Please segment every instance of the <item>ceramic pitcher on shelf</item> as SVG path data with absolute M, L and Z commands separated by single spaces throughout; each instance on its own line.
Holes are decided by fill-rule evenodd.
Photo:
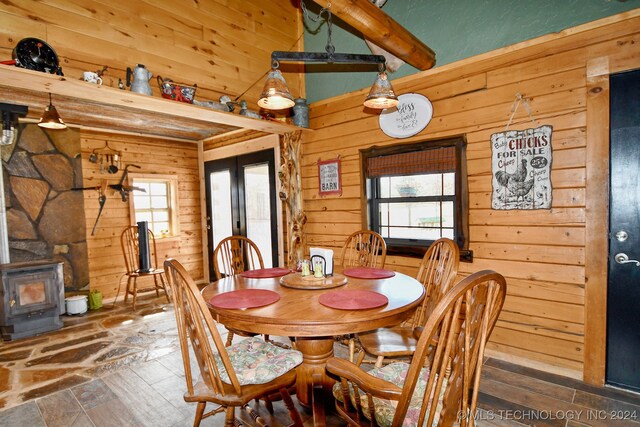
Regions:
M 137 93 L 148 95 L 152 95 L 152 90 L 149 81 L 153 75 L 143 64 L 137 64 L 133 71 L 131 68 L 127 68 L 126 82 L 127 86 L 131 86 L 131 91 Z M 133 75 L 133 82 L 131 82 L 131 78 Z

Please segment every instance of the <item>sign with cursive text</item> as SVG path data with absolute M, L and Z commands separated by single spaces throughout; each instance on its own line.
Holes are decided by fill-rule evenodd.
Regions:
M 552 202 L 552 187 L 550 177 L 552 158 L 552 126 L 544 125 L 539 127 L 518 131 L 506 131 L 491 135 L 492 163 L 492 209 L 502 210 L 521 209 L 550 209 Z
M 399 103 L 396 107 L 384 109 L 379 116 L 380 129 L 387 135 L 394 138 L 405 138 L 413 136 L 420 132 L 427 126 L 431 119 L 433 114 L 433 107 L 428 98 L 420 94 L 414 93 L 406 93 L 398 96 Z

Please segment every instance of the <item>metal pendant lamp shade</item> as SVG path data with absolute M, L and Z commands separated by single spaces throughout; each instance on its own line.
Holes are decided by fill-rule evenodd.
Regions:
M 369 94 L 364 102 L 364 106 L 373 109 L 383 109 L 395 107 L 399 102 L 385 71 L 381 71 L 377 76 L 375 81 L 370 90 Z
M 275 69 L 269 72 L 264 88 L 257 103 L 261 107 L 266 109 L 275 110 L 284 109 L 293 107 L 295 103 L 284 78 L 278 69 Z
M 68 127 L 60 117 L 55 107 L 51 102 L 51 94 L 49 94 L 50 102 L 39 121 L 38 126 L 49 129 L 65 129 Z

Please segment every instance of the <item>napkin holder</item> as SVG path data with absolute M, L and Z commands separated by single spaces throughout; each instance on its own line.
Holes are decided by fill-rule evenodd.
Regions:
M 324 276 L 333 276 L 334 263 L 333 256 L 333 250 L 330 249 L 316 248 L 311 247 L 310 250 L 310 259 L 312 267 L 316 259 L 322 263 Z

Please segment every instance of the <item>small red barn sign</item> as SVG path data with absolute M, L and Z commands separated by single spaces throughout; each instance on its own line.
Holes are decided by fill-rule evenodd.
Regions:
M 342 195 L 341 178 L 340 158 L 323 161 L 318 161 L 319 192 L 321 196 L 336 194 L 337 195 Z

